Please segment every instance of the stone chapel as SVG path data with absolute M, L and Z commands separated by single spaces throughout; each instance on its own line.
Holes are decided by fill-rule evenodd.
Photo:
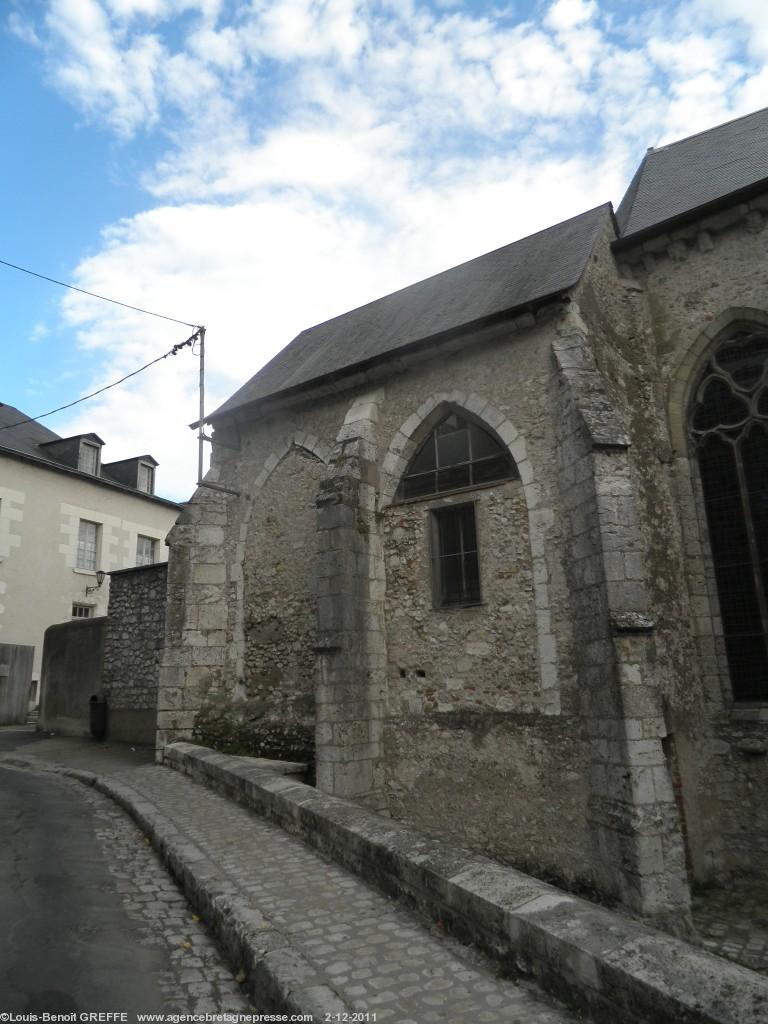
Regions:
M 167 632 L 160 671 L 158 740 L 235 738 L 254 755 L 311 761 L 321 791 L 356 801 L 569 888 L 599 896 L 660 921 L 687 918 L 691 881 L 720 881 L 767 858 L 768 844 L 768 108 L 646 154 L 617 210 L 603 205 L 303 332 L 213 414 L 212 467 L 170 535 Z

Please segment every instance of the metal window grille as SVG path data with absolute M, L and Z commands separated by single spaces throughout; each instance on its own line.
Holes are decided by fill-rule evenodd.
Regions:
M 88 618 L 92 617 L 93 611 L 93 606 L 75 603 L 72 606 L 72 618 Z
M 98 524 L 85 520 L 80 520 L 79 527 L 77 549 L 77 559 L 76 563 L 78 568 L 95 571 L 97 567 L 98 551 Z
M 435 510 L 431 513 L 433 526 L 432 555 L 435 605 L 443 607 L 477 604 L 481 601 L 478 549 L 474 504 Z
M 735 701 L 768 701 L 768 335 L 739 333 L 719 346 L 707 365 L 697 387 L 691 411 L 690 432 L 697 455 L 733 694 Z

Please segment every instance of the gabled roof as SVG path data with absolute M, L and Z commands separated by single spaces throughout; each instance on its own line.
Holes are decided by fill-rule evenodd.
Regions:
M 173 507 L 179 507 L 177 503 L 126 485 L 109 476 L 108 466 L 102 466 L 99 475 L 86 472 L 64 463 L 54 456 L 55 443 L 75 440 L 79 437 L 96 440 L 103 444 L 96 434 L 77 435 L 70 438 L 62 438 L 50 429 L 35 421 L 29 421 L 25 414 L 17 408 L 0 403 L 0 454 L 12 455 L 44 466 L 52 470 L 75 475 L 91 483 L 121 490 L 142 498 Z M 142 456 L 141 458 L 158 465 L 151 456 Z
M 611 219 L 611 204 L 606 204 L 398 291 L 301 333 L 207 419 L 214 419 L 262 399 L 293 390 L 328 377 L 373 362 L 450 331 L 481 324 L 567 291 L 579 281 L 600 229 Z
M 617 210 L 616 217 L 622 240 L 661 229 L 664 224 L 684 217 L 742 190 L 768 183 L 768 108 L 766 108 L 657 149 L 649 149 Z

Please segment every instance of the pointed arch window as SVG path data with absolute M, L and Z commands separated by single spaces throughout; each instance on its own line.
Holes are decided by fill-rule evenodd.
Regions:
M 513 459 L 497 439 L 476 423 L 456 413 L 450 413 L 439 422 L 416 452 L 400 482 L 396 495 L 396 501 L 430 496 L 469 487 L 518 478 L 519 474 Z
M 690 430 L 698 461 L 734 701 L 768 701 L 768 333 L 738 333 L 719 346 L 703 371 L 691 405 Z

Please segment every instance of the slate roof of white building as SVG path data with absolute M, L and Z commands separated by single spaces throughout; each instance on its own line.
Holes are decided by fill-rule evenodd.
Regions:
M 768 108 L 766 108 L 665 146 L 648 150 L 616 212 L 616 218 L 622 240 L 652 230 L 660 230 L 667 223 L 694 213 L 735 193 L 768 182 Z
M 101 484 L 128 492 L 138 497 L 176 507 L 177 503 L 132 487 L 110 477 L 108 466 L 100 466 L 98 476 L 62 463 L 46 446 L 53 442 L 65 439 L 40 423 L 29 419 L 25 413 L 12 406 L 0 403 L 0 455 L 7 454 L 40 464 L 52 470 L 76 475 L 92 483 Z M 96 434 L 82 434 L 83 438 L 104 444 Z

